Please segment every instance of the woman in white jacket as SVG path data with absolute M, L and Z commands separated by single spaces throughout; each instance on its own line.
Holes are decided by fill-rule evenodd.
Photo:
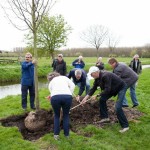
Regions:
M 72 95 L 75 88 L 75 84 L 68 78 L 64 76 L 62 76 L 58 73 L 54 72 L 49 74 L 48 75 L 47 77 L 50 82 L 49 85 L 49 90 L 51 94 L 51 104 L 54 111 L 54 137 L 57 141 L 59 139 L 60 127 L 60 112 L 62 108 L 63 114 L 63 123 L 64 135 L 67 137 L 69 137 L 69 112 L 72 102 Z

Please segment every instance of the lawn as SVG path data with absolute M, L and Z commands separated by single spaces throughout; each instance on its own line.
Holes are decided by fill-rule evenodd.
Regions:
M 98 128 L 92 125 L 89 125 L 79 129 L 79 134 L 72 132 L 71 133 L 70 139 L 65 139 L 62 131 L 60 135 L 61 140 L 56 142 L 53 138 L 53 133 L 48 133 L 41 138 L 35 141 L 29 141 L 23 140 L 22 136 L 19 131 L 17 127 L 6 127 L 0 126 L 0 149 L 5 150 L 48 150 L 52 149 L 65 150 L 119 150 L 148 150 L 150 147 L 150 118 L 150 91 L 149 93 L 150 85 L 150 69 L 144 69 L 142 73 L 139 78 L 137 89 L 137 96 L 140 103 L 138 110 L 144 113 L 144 116 L 137 120 L 130 123 L 130 130 L 123 134 L 119 133 L 120 126 L 119 124 L 111 125 L 108 124 L 105 128 Z M 9 96 L 0 100 L 0 118 L 5 118 L 9 116 L 18 114 L 19 115 L 24 113 L 20 105 L 20 95 L 15 96 Z M 39 93 L 40 98 L 40 107 L 49 110 L 50 108 L 49 103 L 45 100 L 45 96 L 49 95 L 48 89 L 41 89 Z M 95 60 L 94 58 L 89 60 L 90 59 L 85 58 L 86 63 L 93 63 L 94 65 Z M 132 106 L 131 101 L 129 97 L 129 93 L 127 91 L 127 96 L 130 107 Z M 83 133 L 88 133 L 92 134 L 92 137 L 85 137 Z M 72 62 L 72 58 L 65 58 L 68 63 Z M 129 59 L 120 59 L 118 60 L 122 61 L 129 62 Z M 45 60 L 41 60 L 41 66 L 44 61 Z M 78 92 L 76 88 L 75 94 Z M 107 58 L 103 61 L 106 62 Z M 150 64 L 150 61 L 149 63 L 146 64 Z

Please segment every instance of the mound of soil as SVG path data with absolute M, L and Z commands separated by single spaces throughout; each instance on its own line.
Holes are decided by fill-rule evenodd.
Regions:
M 39 139 L 39 138 L 48 133 L 53 132 L 53 125 L 54 127 L 53 117 L 54 115 L 52 110 L 48 111 L 44 110 L 40 110 L 38 114 L 38 116 L 43 115 L 43 112 L 46 116 L 45 117 L 46 122 L 44 126 L 44 127 L 37 131 L 32 131 L 27 129 L 24 122 L 25 119 L 28 115 L 28 113 L 18 116 L 11 116 L 7 118 L 3 119 L 0 120 L 1 124 L 6 127 L 15 126 L 17 126 L 22 135 L 25 140 L 29 140 L 31 141 Z M 81 134 L 78 132 L 80 127 L 84 127 L 90 124 L 92 124 L 96 126 L 101 128 L 105 126 L 107 124 L 97 124 L 96 122 L 100 120 L 99 111 L 99 102 L 97 101 L 92 101 L 88 102 L 83 106 L 76 107 L 76 108 L 70 111 L 70 128 L 72 131 Z M 137 121 L 135 120 L 144 114 L 140 112 L 135 108 L 123 108 L 126 115 L 129 121 L 134 120 L 132 121 Z M 118 122 L 114 109 L 115 103 L 113 100 L 108 100 L 107 103 L 108 107 L 108 111 L 110 120 L 111 120 L 109 124 L 113 124 L 117 122 Z M 79 104 L 76 100 L 73 100 L 72 107 L 73 107 Z M 60 125 L 61 127 L 62 129 L 62 120 Z

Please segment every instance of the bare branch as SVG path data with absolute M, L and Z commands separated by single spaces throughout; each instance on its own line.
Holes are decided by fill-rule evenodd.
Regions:
M 105 27 L 101 25 L 95 25 L 88 28 L 88 29 L 81 34 L 81 39 L 88 43 L 97 49 L 97 57 L 98 55 L 98 51 L 101 45 L 102 45 L 106 38 L 108 33 L 108 29 Z

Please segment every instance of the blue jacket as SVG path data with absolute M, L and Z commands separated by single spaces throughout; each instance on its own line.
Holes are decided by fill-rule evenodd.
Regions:
M 82 74 L 80 79 L 78 80 L 76 79 L 75 74 L 75 70 L 78 70 L 75 68 L 71 70 L 67 76 L 69 76 L 67 77 L 71 79 L 72 78 L 75 85 L 78 83 L 82 83 L 81 84 L 78 95 L 81 96 L 85 89 L 86 83 L 86 79 L 87 75 L 85 71 L 81 69 L 82 70 Z
M 79 59 L 76 59 L 76 60 L 72 62 L 72 65 L 76 68 L 78 68 L 83 69 L 85 65 L 84 61 L 81 60 L 80 62 Z
M 22 73 L 21 84 L 24 85 L 29 86 L 33 86 L 34 84 L 34 64 L 31 62 L 27 62 L 26 61 L 22 62 L 21 66 L 22 64 L 21 70 L 22 68 Z

